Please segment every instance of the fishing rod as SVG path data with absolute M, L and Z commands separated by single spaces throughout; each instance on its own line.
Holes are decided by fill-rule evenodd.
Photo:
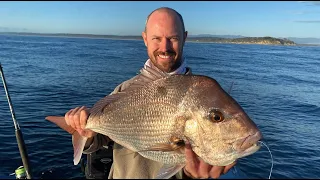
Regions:
M 23 138 L 22 131 L 21 133 L 20 127 L 15 117 L 15 115 L 11 101 L 11 99 L 7 88 L 5 79 L 1 64 L 0 65 L 0 70 L 3 84 L 6 95 L 9 105 L 10 110 L 12 117 L 14 125 L 16 138 L 20 154 L 20 155 L 22 159 L 23 166 L 25 170 L 27 179 L 32 179 L 32 174 L 30 166 L 29 166 L 30 164 L 26 148 Z

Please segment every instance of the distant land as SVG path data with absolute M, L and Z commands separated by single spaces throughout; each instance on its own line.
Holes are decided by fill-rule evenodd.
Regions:
M 320 38 L 303 38 L 291 37 L 287 37 L 287 39 L 289 39 L 297 43 L 298 44 L 309 44 L 320 45 Z
M 244 44 L 254 44 L 277 45 L 290 45 L 288 46 L 297 45 L 320 45 L 320 38 L 297 38 L 293 37 L 283 38 L 267 37 L 269 36 L 263 37 L 249 37 L 238 35 L 221 35 L 201 34 L 198 35 L 188 35 L 187 42 L 196 42 L 217 43 L 221 43 Z M 41 33 L 19 32 L 0 32 L 0 34 L 7 35 L 14 35 L 37 36 L 44 36 L 67 37 L 77 37 L 82 38 L 80 37 L 89 38 L 117 39 L 134 40 L 142 40 L 142 36 L 130 35 L 123 36 L 117 35 L 107 35 L 85 34 L 80 34 L 58 33 Z

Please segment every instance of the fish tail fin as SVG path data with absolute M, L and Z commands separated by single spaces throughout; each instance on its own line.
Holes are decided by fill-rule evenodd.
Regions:
M 83 151 L 84 148 L 87 140 L 89 138 L 80 135 L 76 130 L 72 135 L 72 140 L 74 151 L 74 165 L 77 165 L 80 161 Z
M 73 134 L 76 130 L 67 124 L 65 120 L 64 116 L 47 116 L 45 119 L 55 124 L 66 131 L 70 134 Z

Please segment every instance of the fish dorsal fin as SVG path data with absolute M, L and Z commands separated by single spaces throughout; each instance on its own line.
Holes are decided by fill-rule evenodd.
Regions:
M 102 113 L 104 108 L 109 104 L 112 102 L 116 101 L 118 99 L 129 91 L 133 90 L 137 88 L 140 88 L 153 81 L 170 76 L 170 75 L 164 72 L 158 71 L 146 66 L 140 70 L 140 73 L 137 78 L 135 78 L 128 88 L 118 93 L 110 95 L 107 96 L 98 101 L 92 108 L 89 113 L 93 116 L 98 116 Z
M 142 87 L 149 83 L 159 79 L 164 78 L 170 76 L 170 75 L 164 72 L 160 71 L 158 71 L 147 66 L 140 70 L 140 73 L 133 81 L 130 85 L 130 87 L 126 90 L 125 91 L 131 90 L 133 89 Z
M 170 75 L 162 71 L 158 71 L 149 67 L 150 66 L 147 66 L 145 67 L 140 70 L 141 74 L 142 75 L 143 75 L 152 79 L 153 80 L 159 79 L 162 78 L 167 77 Z
M 123 92 L 118 92 L 120 93 L 113 94 L 106 96 L 98 101 L 94 105 L 90 110 L 90 116 L 98 116 L 102 114 L 100 113 L 103 113 L 104 108 L 111 103 L 117 100 L 122 96 L 126 94 Z

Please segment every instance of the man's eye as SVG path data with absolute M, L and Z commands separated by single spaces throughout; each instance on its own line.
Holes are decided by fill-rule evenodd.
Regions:
M 173 41 L 178 41 L 180 39 L 178 37 L 174 37 L 170 39 Z

